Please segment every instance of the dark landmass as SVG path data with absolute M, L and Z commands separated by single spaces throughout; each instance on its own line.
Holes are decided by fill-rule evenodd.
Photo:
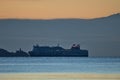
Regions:
M 52 47 L 46 46 L 38 46 L 40 45 L 33 46 L 33 50 L 28 52 L 28 53 L 21 50 L 22 49 L 15 51 L 17 52 L 8 52 L 7 50 L 1 49 L 0 50 L 0 57 L 88 57 L 88 51 L 86 50 L 82 50 L 80 49 L 80 45 L 78 45 L 72 44 L 74 45 L 70 48 L 72 49 L 65 49 L 59 46 L 60 45 Z
M 8 52 L 8 51 L 4 49 L 0 49 L 0 57 L 29 57 L 29 54 L 21 50 L 21 49 L 15 52 Z

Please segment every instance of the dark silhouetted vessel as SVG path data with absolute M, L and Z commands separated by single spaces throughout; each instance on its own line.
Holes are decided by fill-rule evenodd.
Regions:
M 33 46 L 33 50 L 28 52 L 30 53 L 29 54 L 34 57 L 88 57 L 88 50 L 84 50 L 80 49 L 80 45 L 78 44 L 79 45 L 73 44 L 74 45 L 70 48 L 72 49 L 65 49 L 59 46 L 59 45 L 54 47 L 44 46 L 38 46 L 40 45 Z

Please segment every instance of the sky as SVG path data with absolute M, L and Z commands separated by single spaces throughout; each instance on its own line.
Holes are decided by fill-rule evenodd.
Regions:
M 45 19 L 62 18 L 96 18 L 105 16 L 110 15 L 116 13 L 120 13 L 120 0 L 0 0 L 0 18 L 11 18 L 34 19 Z
M 120 36 L 119 38 L 120 30 L 120 26 L 119 28 L 120 22 L 120 16 L 118 15 L 108 19 L 107 16 L 118 13 L 120 13 L 120 0 L 0 0 L 0 47 L 9 51 L 14 51 L 20 48 L 21 48 L 25 51 L 27 51 L 31 50 L 31 49 L 34 44 L 51 45 L 55 45 L 59 43 L 65 48 L 70 48 L 73 43 L 80 43 L 81 44 L 83 49 L 88 49 L 90 56 L 120 56 Z M 102 17 L 107 17 L 105 18 L 107 19 L 101 21 L 93 20 L 93 22 L 85 20 L 85 22 L 80 20 L 78 22 L 77 20 L 73 21 L 71 20 L 67 22 L 61 21 L 52 21 L 52 19 L 65 18 L 78 18 L 87 19 L 96 18 L 100 18 Z M 15 19 L 13 18 L 20 19 L 51 19 L 49 20 L 40 20 L 35 22 L 33 21 L 29 22 L 19 21 L 5 21 L 1 19 Z

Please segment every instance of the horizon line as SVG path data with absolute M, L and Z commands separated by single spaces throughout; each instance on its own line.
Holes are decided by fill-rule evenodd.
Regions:
M 47 19 L 39 18 L 40 19 L 36 18 L 0 18 L 0 20 L 60 20 L 64 19 L 62 20 L 67 19 L 75 19 L 88 20 L 92 20 L 97 19 L 104 18 L 115 15 L 120 15 L 120 12 L 116 13 L 114 13 L 110 15 L 100 17 L 90 18 L 45 18 Z

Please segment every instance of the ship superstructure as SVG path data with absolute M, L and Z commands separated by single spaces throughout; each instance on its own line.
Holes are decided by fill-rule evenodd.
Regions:
M 41 46 L 37 45 L 33 46 L 33 50 L 31 51 L 29 51 L 29 53 L 31 56 L 38 57 L 88 57 L 88 50 L 84 50 L 80 49 L 80 45 L 78 43 L 77 45 L 75 44 L 74 43 L 70 49 L 65 49 L 59 46 L 52 46 L 54 47 L 46 46 Z

